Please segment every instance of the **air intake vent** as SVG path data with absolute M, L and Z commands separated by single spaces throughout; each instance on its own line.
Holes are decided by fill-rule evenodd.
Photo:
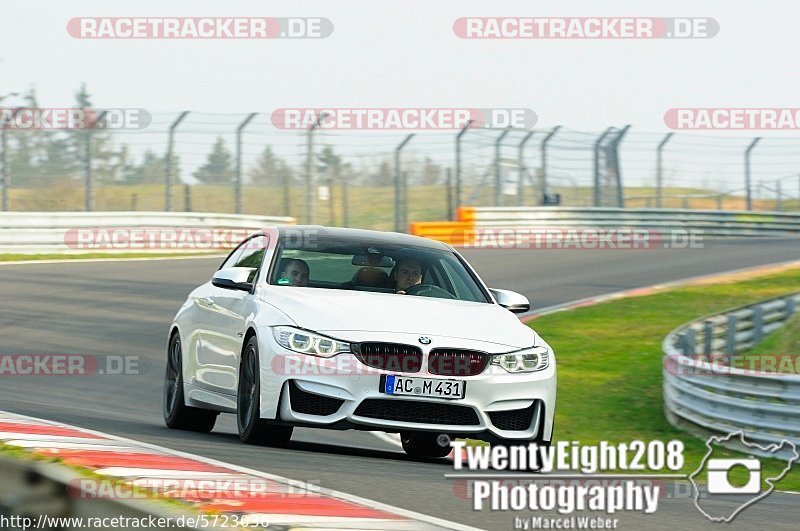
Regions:
M 428 424 L 445 425 L 480 425 L 480 420 L 472 407 L 407 400 L 372 399 L 364 399 L 353 415 L 377 419 Z
M 297 386 L 294 381 L 290 381 L 290 401 L 291 409 L 296 412 L 306 414 L 324 416 L 330 415 L 337 412 L 344 402 L 344 400 L 320 395 L 304 391 Z
M 502 411 L 488 412 L 488 415 L 493 425 L 499 429 L 513 431 L 525 431 L 530 428 L 537 408 L 537 400 L 532 405 L 524 409 Z

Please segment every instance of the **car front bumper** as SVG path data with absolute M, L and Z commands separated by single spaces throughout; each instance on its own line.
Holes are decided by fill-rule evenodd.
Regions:
M 356 427 L 390 432 L 409 431 L 427 431 L 467 436 L 471 434 L 506 439 L 551 441 L 556 397 L 556 375 L 555 358 L 552 354 L 547 369 L 530 373 L 509 373 L 500 367 L 489 364 L 480 374 L 472 376 L 446 376 L 427 373 L 427 349 L 423 348 L 423 367 L 418 373 L 405 373 L 381 370 L 362 364 L 354 354 L 341 354 L 332 358 L 321 358 L 291 352 L 278 345 L 270 335 L 262 349 L 261 372 L 262 389 L 261 416 L 299 425 L 326 427 Z M 382 392 L 381 377 L 384 373 L 424 378 L 466 381 L 465 397 L 458 399 L 388 395 Z M 506 352 L 512 349 L 500 350 L 498 346 L 453 338 L 439 338 L 432 336 L 433 344 L 453 348 Z M 406 334 L 381 335 L 381 340 L 412 345 L 418 336 Z

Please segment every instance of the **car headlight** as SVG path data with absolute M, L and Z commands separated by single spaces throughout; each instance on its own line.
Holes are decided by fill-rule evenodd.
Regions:
M 275 339 L 281 346 L 293 351 L 305 354 L 323 357 L 331 357 L 344 352 L 350 352 L 351 348 L 349 343 L 344 342 L 318 334 L 305 330 L 289 326 L 276 326 L 272 328 Z
M 544 346 L 537 346 L 516 351 L 492 356 L 491 364 L 499 366 L 510 373 L 523 373 L 540 371 L 546 369 L 549 365 L 551 350 Z

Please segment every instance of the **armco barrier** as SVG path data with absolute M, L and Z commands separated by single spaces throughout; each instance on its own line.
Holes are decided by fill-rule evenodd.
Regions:
M 204 251 L 187 247 L 173 249 L 167 248 L 151 249 L 127 248 L 123 245 L 106 248 L 79 249 L 70 240 L 70 231 L 82 229 L 102 229 L 110 231 L 117 229 L 195 229 L 236 230 L 243 233 L 255 231 L 270 225 L 295 224 L 296 220 L 290 217 L 256 216 L 210 213 L 127 212 L 1 212 L 0 217 L 0 253 L 21 254 L 87 252 L 145 252 L 149 251 L 170 252 Z
M 113 499 L 109 497 L 99 497 L 91 492 L 82 492 L 81 483 L 88 477 L 58 464 L 0 457 L 0 473 L 3 479 L 0 483 L 0 518 L 4 523 L 2 529 L 83 529 L 97 527 L 89 524 L 89 520 L 107 524 L 107 528 L 124 529 L 154 528 L 147 525 L 151 521 L 160 529 L 212 529 L 211 527 L 198 525 L 198 513 L 188 509 L 180 511 L 174 506 L 169 506 L 163 501 L 140 499 Z M 187 521 L 196 525 L 186 525 Z
M 479 231 L 488 230 L 530 228 L 621 228 L 688 232 L 711 237 L 740 236 L 769 236 L 800 235 L 800 213 L 702 210 L 678 209 L 639 209 L 560 207 L 459 207 L 458 220 L 450 222 L 415 222 L 410 225 L 410 233 L 458 245 L 473 243 Z
M 695 320 L 674 330 L 663 341 L 664 363 L 663 367 L 665 412 L 672 425 L 702 438 L 712 435 L 725 435 L 741 430 L 748 439 L 762 445 L 779 444 L 783 439 L 792 442 L 800 448 L 800 374 L 778 373 L 784 361 L 790 362 L 792 368 L 797 369 L 792 358 L 783 353 L 751 362 L 736 357 L 738 353 L 755 345 L 767 334 L 784 324 L 800 305 L 800 293 Z M 735 438 L 725 445 L 751 453 L 774 457 L 771 453 L 744 446 Z M 791 454 L 788 449 L 778 455 L 787 460 Z

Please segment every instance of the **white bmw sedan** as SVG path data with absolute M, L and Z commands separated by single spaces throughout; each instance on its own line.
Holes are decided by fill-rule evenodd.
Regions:
M 220 412 L 236 414 L 240 439 L 247 443 L 287 445 L 295 426 L 335 429 L 358 429 L 399 433 L 405 452 L 417 456 L 447 456 L 450 437 L 464 437 L 508 444 L 551 442 L 556 396 L 556 370 L 553 350 L 534 330 L 522 324 L 514 314 L 529 310 L 527 298 L 507 290 L 489 289 L 459 253 L 447 244 L 404 234 L 310 226 L 268 228 L 249 237 L 231 253 L 210 280 L 193 291 L 178 312 L 169 330 L 163 413 L 169 428 L 211 431 Z

